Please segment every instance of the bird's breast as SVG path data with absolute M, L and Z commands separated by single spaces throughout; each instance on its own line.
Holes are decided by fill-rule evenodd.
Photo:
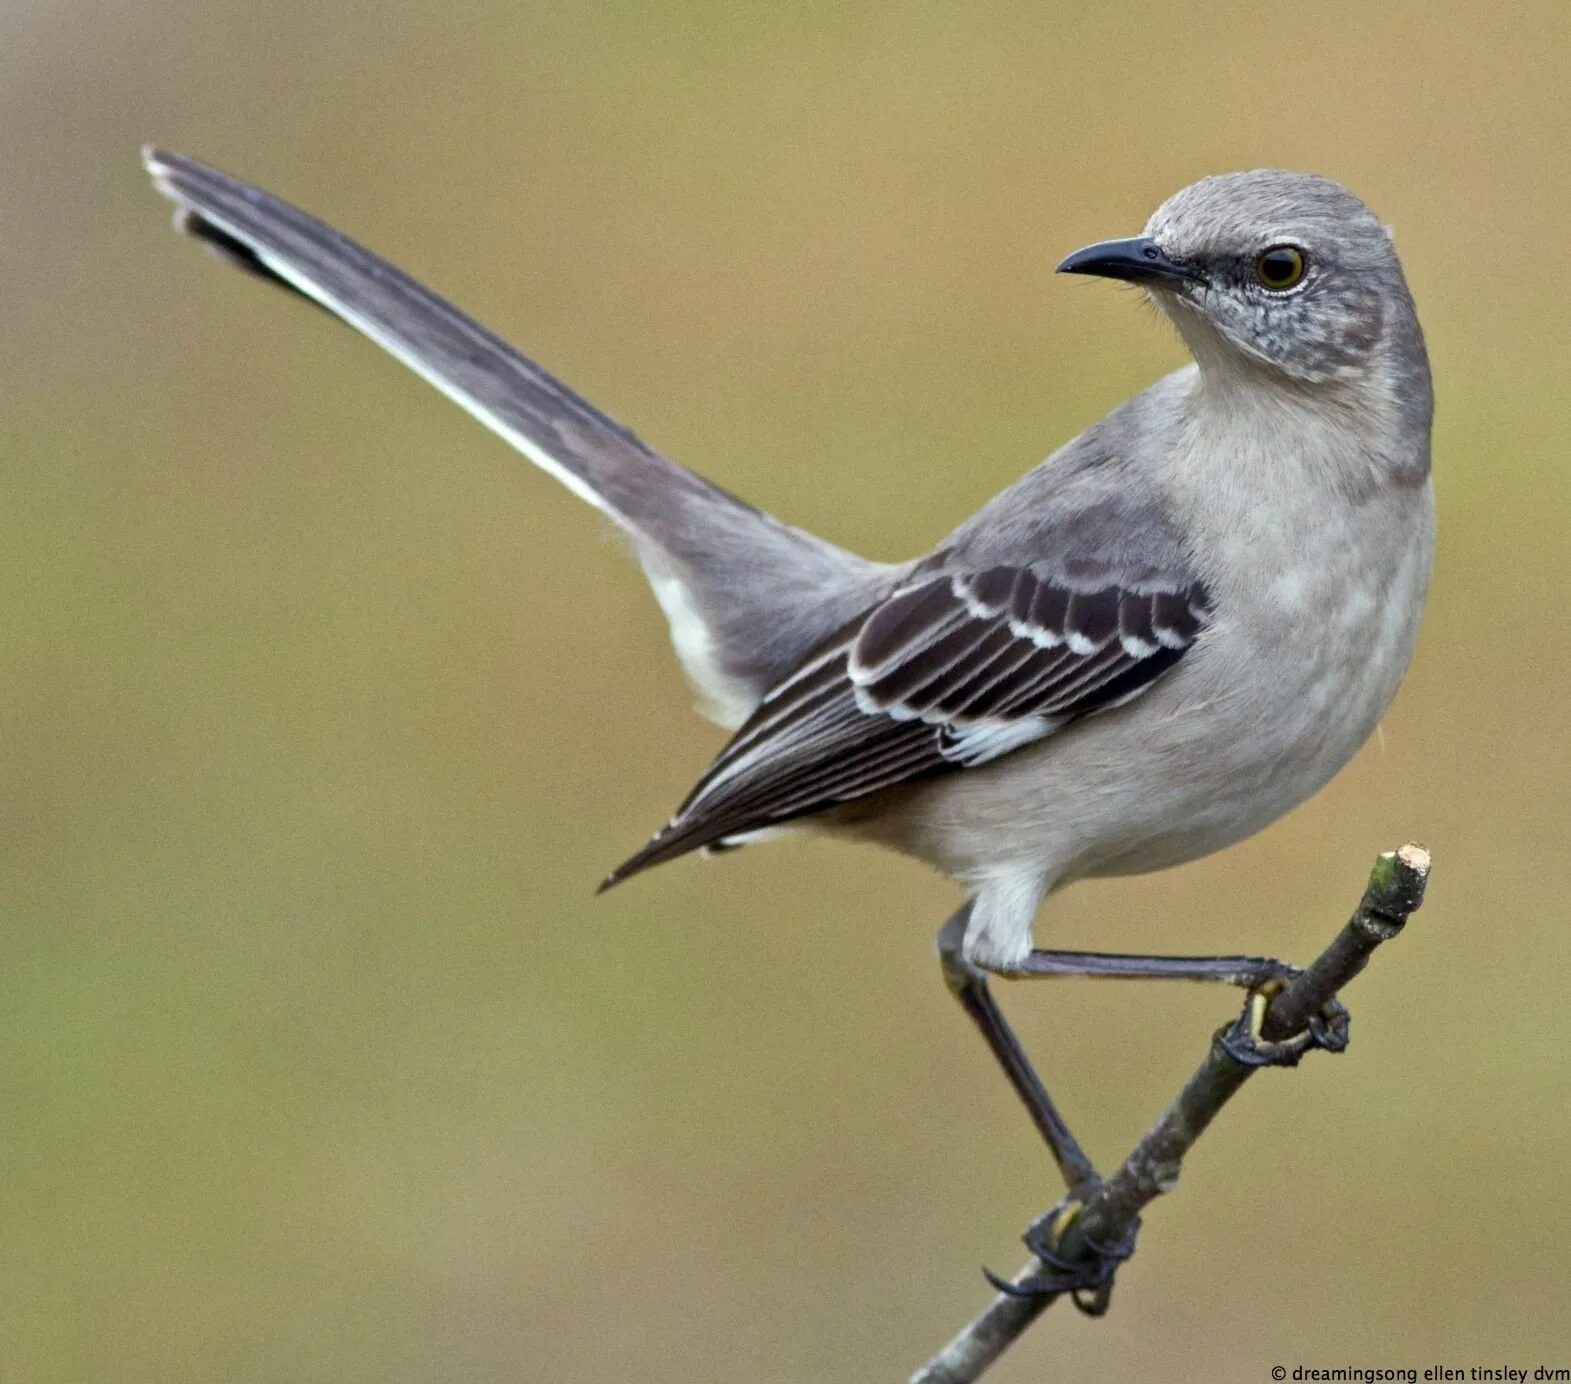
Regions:
M 1125 761 L 1113 726 L 1091 726 L 1075 758 L 1094 757 L 1111 779 L 1125 768 L 1142 783 L 1120 829 L 1103 820 L 1065 876 L 1147 871 L 1191 860 L 1251 835 L 1310 797 L 1339 771 L 1373 732 L 1397 691 L 1412 654 L 1429 578 L 1433 543 L 1432 495 L 1426 482 L 1381 489 L 1360 497 L 1309 493 L 1213 515 L 1207 581 L 1214 604 L 1213 621 L 1194 648 L 1129 716 L 1143 716 L 1139 762 Z
M 1173 762 L 1193 764 L 1197 754 L 1206 755 L 1220 790 L 1211 811 L 1223 831 L 1238 839 L 1298 804 L 1326 783 L 1369 737 L 1392 700 L 1409 663 L 1428 586 L 1433 544 L 1432 496 L 1427 484 L 1401 485 L 1356 499 L 1323 495 L 1302 505 L 1268 506 L 1216 535 L 1211 578 L 1215 618 L 1175 683 L 1163 730 L 1177 741 L 1203 740 L 1205 744 L 1169 745 Z M 1226 824 L 1230 800 L 1241 820 Z

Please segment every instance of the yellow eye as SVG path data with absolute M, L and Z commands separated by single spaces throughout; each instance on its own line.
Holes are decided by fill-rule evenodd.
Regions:
M 1306 268 L 1305 256 L 1298 248 L 1290 245 L 1277 245 L 1269 248 L 1259 254 L 1255 262 L 1255 272 L 1260 285 L 1276 293 L 1296 286 L 1303 278 Z

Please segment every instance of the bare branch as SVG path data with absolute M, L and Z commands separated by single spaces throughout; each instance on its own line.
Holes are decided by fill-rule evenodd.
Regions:
M 1260 1066 L 1239 1055 L 1253 1038 L 1266 1047 L 1289 1042 L 1333 1008 L 1337 993 L 1364 969 L 1376 947 L 1397 935 L 1422 902 L 1430 866 L 1429 852 L 1411 843 L 1378 858 L 1363 897 L 1349 922 L 1315 962 L 1269 999 L 1253 995 L 1240 1020 L 1215 1034 L 1207 1056 L 1157 1123 L 1139 1142 L 1115 1174 L 1097 1187 L 1055 1241 L 1054 1254 L 1065 1261 L 1093 1263 L 1097 1257 L 1093 1246 L 1119 1244 L 1138 1228 L 1140 1211 L 1155 1197 L 1174 1188 L 1183 1158 L 1223 1106 Z M 911 1384 L 968 1384 L 976 1379 L 1062 1294 L 1000 1295 L 912 1378 Z M 1046 1270 L 1035 1256 L 1011 1280 L 1016 1288 L 1026 1288 Z

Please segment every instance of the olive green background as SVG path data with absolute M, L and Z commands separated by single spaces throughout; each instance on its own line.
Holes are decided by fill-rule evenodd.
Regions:
M 804 840 L 664 868 L 599 901 L 592 885 L 666 817 L 723 737 L 696 717 L 642 579 L 593 514 L 370 345 L 172 237 L 134 157 L 147 138 L 205 157 L 305 204 L 430 281 L 672 455 L 791 520 L 881 558 L 914 554 L 1043 454 L 1183 358 L 1174 334 L 1127 291 L 1053 277 L 1056 260 L 1087 240 L 1136 232 L 1159 200 L 1201 174 L 1265 164 L 1317 170 L 1349 183 L 1395 228 L 1435 357 L 1440 552 L 1414 669 L 1379 738 L 1314 802 L 1247 844 L 1178 872 L 1073 890 L 1046 909 L 1038 935 L 1061 946 L 1313 955 L 1353 905 L 1375 851 L 1416 836 L 1436 852 L 1431 903 L 1351 993 L 1353 1050 L 1255 1081 L 1200 1145 L 1098 1324 L 1056 1309 L 995 1373 L 1003 1380 L 1263 1380 L 1272 1366 L 1571 1365 L 1567 959 L 1567 223 L 1571 6 L 873 4 L 363 5 L 13 0 L 0 16 L 0 598 L 4 603 L 0 991 L 0 1379 L 6 1381 L 854 1381 L 902 1378 L 987 1298 L 977 1266 L 1016 1267 L 1019 1230 L 1058 1193 L 1029 1126 L 938 980 L 930 942 L 955 892 L 897 858 Z M 1111 1163 L 1155 1116 L 1235 1001 L 1199 988 L 1011 986 L 1005 1002 L 1089 1148 Z

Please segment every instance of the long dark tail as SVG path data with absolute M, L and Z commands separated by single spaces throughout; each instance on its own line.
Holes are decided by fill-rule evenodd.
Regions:
M 280 199 L 191 158 L 149 147 L 142 157 L 158 188 L 178 206 L 177 224 L 242 269 L 289 288 L 362 332 L 628 532 L 669 619 L 678 654 L 718 720 L 738 724 L 765 691 L 887 579 L 885 570 L 762 513 L 653 449 L 466 314 L 351 239 Z

